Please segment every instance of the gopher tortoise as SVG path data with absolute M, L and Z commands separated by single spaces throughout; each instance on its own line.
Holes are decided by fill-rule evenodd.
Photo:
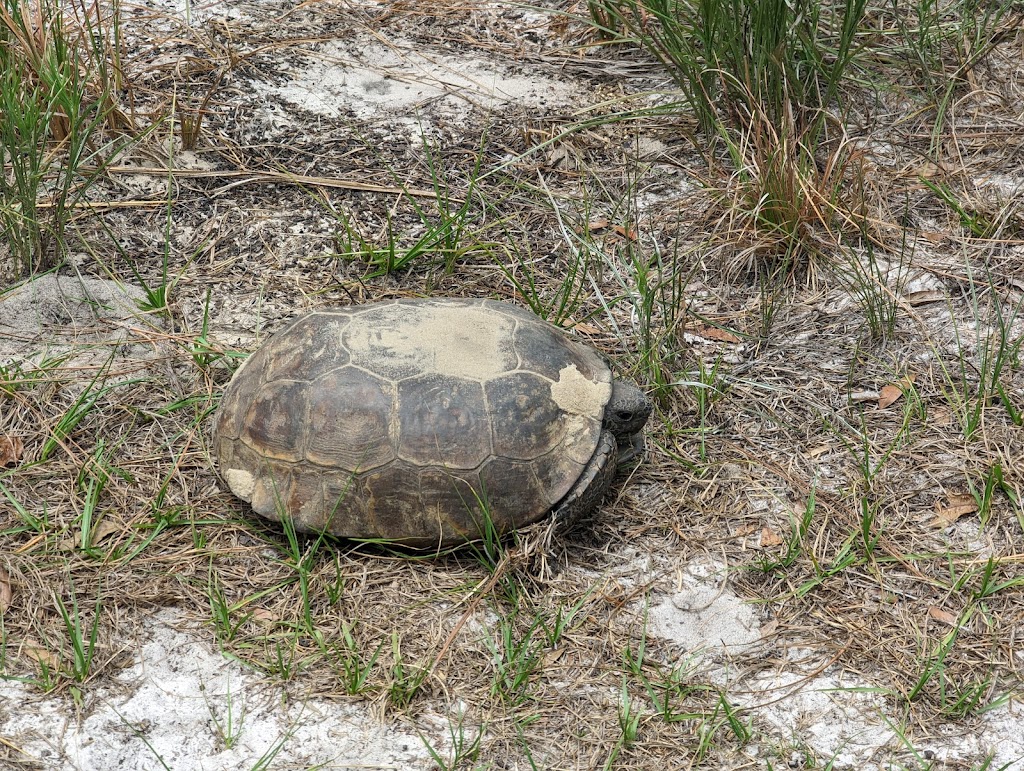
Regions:
M 552 513 L 570 520 L 595 507 L 613 479 L 617 464 L 632 457 L 642 444 L 642 429 L 652 409 L 647 397 L 632 384 L 615 379 L 603 356 L 525 310 L 499 301 L 440 298 L 390 301 L 314 312 L 291 321 L 239 367 L 224 393 L 216 419 L 214 449 L 221 475 L 233 493 L 263 516 L 277 521 L 288 516 L 297 529 L 355 539 L 378 540 L 417 548 L 450 546 L 482 537 L 486 523 L 502 534 Z

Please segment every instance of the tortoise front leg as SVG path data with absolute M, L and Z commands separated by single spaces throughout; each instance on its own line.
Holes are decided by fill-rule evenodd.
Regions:
M 576 483 L 554 508 L 553 515 L 559 529 L 570 529 L 597 508 L 606 492 L 610 487 L 616 474 L 618 446 L 615 436 L 609 430 L 603 430 L 600 435 L 597 447 Z

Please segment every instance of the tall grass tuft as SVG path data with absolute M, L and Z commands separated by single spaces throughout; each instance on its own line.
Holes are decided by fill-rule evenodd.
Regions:
M 856 33 L 866 7 L 866 0 L 850 0 L 830 5 L 807 0 L 606 0 L 592 16 L 605 32 L 614 30 L 636 41 L 664 65 L 697 119 L 710 148 L 723 145 L 733 170 L 730 208 L 742 213 L 746 226 L 769 253 L 789 263 L 813 241 L 806 231 L 811 222 L 831 220 L 845 169 L 843 136 L 840 127 L 845 109 L 841 99 L 844 76 L 856 56 Z
M 615 3 L 612 12 L 622 26 L 665 65 L 706 132 L 714 134 L 727 127 L 742 134 L 762 115 L 778 130 L 791 121 L 799 135 L 815 134 L 825 122 L 821 109 L 829 107 L 838 94 L 843 75 L 852 58 L 856 30 L 865 10 L 867 0 L 849 0 L 830 8 L 811 0 L 627 0 Z
M 8 172 L 0 176 L 0 230 L 9 244 L 11 265 L 6 270 L 19 278 L 57 265 L 66 253 L 65 232 L 73 212 L 132 123 L 115 106 L 116 87 L 120 81 L 119 55 L 119 3 L 113 3 L 111 16 L 102 16 L 99 4 L 81 8 L 54 0 L 0 0 L 0 114 L 0 160 Z M 100 137 L 106 127 L 111 138 Z

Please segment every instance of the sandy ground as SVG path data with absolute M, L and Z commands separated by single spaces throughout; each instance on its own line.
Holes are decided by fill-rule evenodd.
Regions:
M 148 771 L 161 768 L 236 771 L 255 768 L 350 769 L 436 769 L 423 738 L 445 758 L 451 750 L 448 716 L 428 709 L 415 722 L 383 720 L 361 701 L 317 698 L 274 683 L 227 658 L 211 644 L 208 628 L 171 609 L 152 614 L 138 640 L 125 641 L 134 663 L 103 684 L 78 697 L 46 697 L 33 687 L 9 681 L 0 683 L 0 736 L 15 752 L 0 768 Z M 793 747 L 790 756 L 780 760 L 793 768 L 807 767 L 810 757 L 834 757 L 834 769 L 888 769 L 890 764 L 870 761 L 888 748 L 899 748 L 891 707 L 868 683 L 827 670 L 812 676 L 787 673 L 747 678 L 730 667 L 731 654 L 759 643 L 760 624 L 756 610 L 713 580 L 723 578 L 715 565 L 695 565 L 682 582 L 686 588 L 662 598 L 648 609 L 650 633 L 680 644 L 687 652 L 681 666 L 704 669 L 714 681 L 747 694 L 743 706 L 755 717 L 761 735 L 745 748 L 749 761 L 762 768 L 766 751 L 780 741 Z M 1015 705 L 988 713 L 970 729 L 953 723 L 935 726 L 935 734 L 916 748 L 922 759 L 961 768 L 966 759 L 993 754 L 991 768 L 1024 769 L 1024 745 L 1019 708 Z M 477 767 L 530 768 L 526 758 L 481 759 Z M 811 652 L 793 649 L 786 654 L 794 664 Z M 457 714 L 458 703 L 447 708 Z

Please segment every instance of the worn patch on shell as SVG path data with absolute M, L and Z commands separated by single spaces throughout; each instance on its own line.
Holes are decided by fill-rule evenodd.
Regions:
M 356 364 L 392 377 L 403 377 L 417 373 L 432 372 L 483 380 L 516 368 L 518 361 L 511 344 L 511 332 L 515 321 L 489 310 L 463 306 L 411 306 L 396 304 L 373 312 L 356 315 L 345 334 L 345 341 Z
M 255 477 L 250 473 L 241 469 L 228 469 L 223 475 L 232 493 L 241 499 L 248 502 L 251 501 L 252 496 L 255 485 Z
M 551 397 L 561 409 L 570 414 L 592 417 L 599 417 L 611 397 L 612 387 L 610 383 L 592 381 L 579 372 L 575 364 L 570 364 L 559 370 L 559 380 L 551 385 Z

